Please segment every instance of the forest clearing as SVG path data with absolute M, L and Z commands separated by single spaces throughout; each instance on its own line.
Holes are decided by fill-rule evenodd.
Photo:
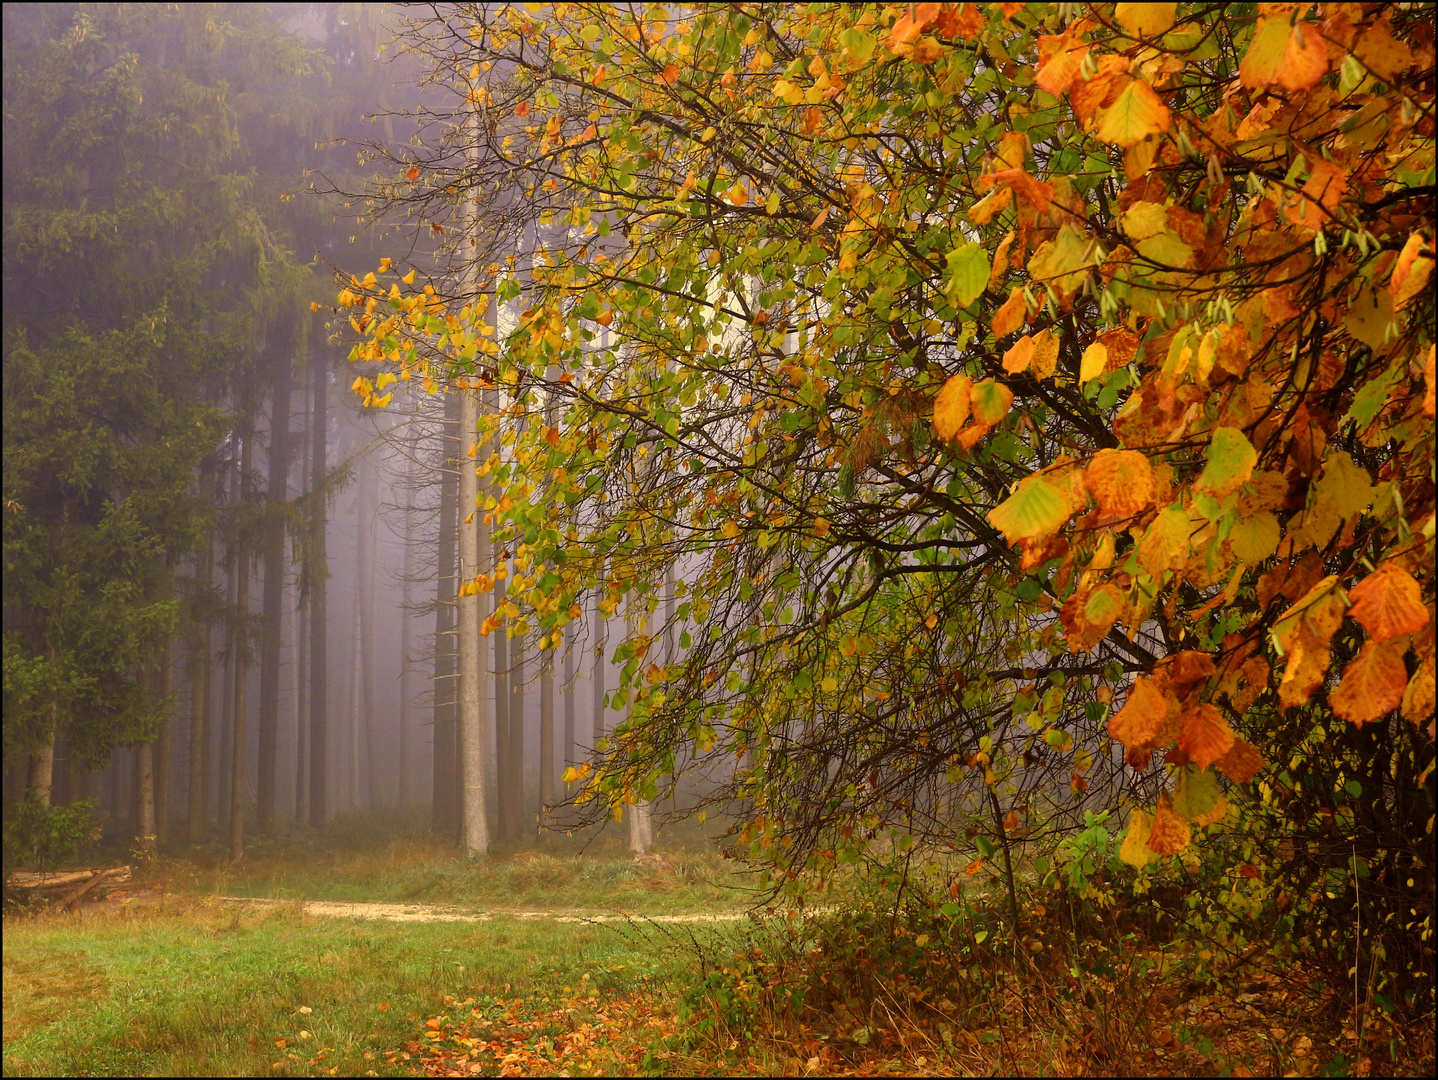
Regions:
M 1433 5 L 1398 3 L 750 3 L 6 4 L 4 10 L 4 1072 L 17 1075 L 1400 1075 L 1434 1070 L 1435 574 L 1435 53 Z

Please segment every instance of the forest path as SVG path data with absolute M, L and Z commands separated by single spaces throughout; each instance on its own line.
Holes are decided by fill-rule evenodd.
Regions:
M 216 898 L 223 902 L 260 905 L 298 904 L 305 915 L 404 922 L 482 922 L 502 918 L 578 923 L 648 922 L 653 923 L 704 923 L 742 921 L 748 918 L 747 913 L 735 912 L 681 914 L 647 916 L 629 913 L 589 915 L 576 911 L 518 911 L 510 910 L 478 911 L 452 906 L 416 903 L 306 901 L 223 896 Z

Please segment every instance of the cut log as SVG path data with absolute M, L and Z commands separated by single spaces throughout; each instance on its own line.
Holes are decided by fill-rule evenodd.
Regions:
M 74 906 L 82 896 L 96 886 L 102 884 L 116 884 L 129 880 L 131 876 L 131 866 L 91 868 L 47 874 L 38 874 L 30 872 L 15 872 L 6 885 L 7 890 L 18 891 L 33 897 L 58 895 L 62 909 L 68 909 Z

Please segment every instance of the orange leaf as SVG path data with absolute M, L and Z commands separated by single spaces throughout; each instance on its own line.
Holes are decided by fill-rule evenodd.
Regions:
M 408 170 L 406 174 L 408 180 L 413 181 L 417 179 L 420 171 L 417 166 L 411 166 Z
M 1161 855 L 1175 854 L 1188 846 L 1190 837 L 1190 826 L 1174 809 L 1169 795 L 1165 793 L 1160 795 L 1150 829 L 1148 844 L 1150 849 Z
M 1152 678 L 1142 677 L 1135 681 L 1128 694 L 1125 704 L 1109 721 L 1108 730 L 1110 736 L 1130 748 L 1135 747 L 1151 746 L 1168 714 L 1169 704 Z
M 1217 708 L 1211 704 L 1205 703 L 1187 713 L 1177 740 L 1178 749 L 1187 754 L 1190 760 L 1201 768 L 1205 768 L 1217 761 L 1232 749 L 1236 736 Z
M 1015 342 L 1004 354 L 1002 364 L 1005 372 L 1011 374 L 1021 374 L 1028 369 L 1034 352 L 1034 339 L 1028 335 L 1024 335 Z
M 983 863 L 983 859 L 976 859 L 969 864 L 965 869 L 965 874 L 971 876 L 978 873 L 982 869 Z
M 987 174 L 982 179 L 1006 185 L 1042 213 L 1047 213 L 1052 202 L 1054 191 L 1052 185 L 1039 180 L 1020 167 Z
M 1011 810 L 1003 819 L 1003 827 L 1005 831 L 1012 831 L 1018 827 L 1019 821 L 1017 813 Z
M 1335 714 L 1358 727 L 1381 719 L 1401 704 L 1409 680 L 1399 649 L 1390 644 L 1370 640 L 1364 644 L 1357 657 L 1348 664 L 1338 687 L 1329 697 L 1329 702 Z
M 678 81 L 680 70 L 678 63 L 670 62 L 663 70 L 660 76 L 660 81 L 666 84 L 672 84 Z
M 1399 635 L 1417 632 L 1428 624 L 1428 614 L 1422 602 L 1420 585 L 1408 572 L 1394 562 L 1386 562 L 1347 593 L 1352 605 L 1349 613 L 1375 641 L 1383 641 Z
M 1329 643 L 1318 640 L 1306 624 L 1300 624 L 1287 643 L 1287 660 L 1283 676 L 1279 686 L 1279 703 L 1284 708 L 1306 705 L 1323 680 L 1330 665 Z
M 1078 76 L 1083 62 L 1089 51 L 1088 47 L 1068 34 L 1062 35 L 1043 35 L 1038 38 L 1038 51 L 1040 66 L 1036 80 L 1040 89 L 1056 96 L 1063 94 Z
M 1022 287 L 1014 287 L 1008 299 L 995 313 L 991 326 L 996 339 L 1004 337 L 1018 329 L 1023 323 L 1026 316 L 1026 304 Z
M 1237 783 L 1246 783 L 1263 768 L 1265 763 L 1260 753 L 1251 744 L 1236 736 L 1233 746 L 1216 762 L 1217 767 Z
M 1066 631 L 1066 641 L 1071 652 L 1090 650 L 1101 641 L 1127 608 L 1123 595 L 1115 585 L 1105 582 L 1091 588 L 1082 588 L 1076 591 L 1063 606 L 1060 615 Z
M 1153 502 L 1154 488 L 1152 467 L 1147 457 L 1136 450 L 1102 449 L 1096 453 L 1085 471 L 1085 485 L 1106 514 L 1128 517 L 1145 510 Z

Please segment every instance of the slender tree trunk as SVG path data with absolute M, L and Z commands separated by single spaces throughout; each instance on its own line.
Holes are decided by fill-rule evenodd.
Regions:
M 652 847 L 652 817 L 650 803 L 640 792 L 635 792 L 636 802 L 628 808 L 628 817 L 629 848 L 634 855 L 647 855 Z M 630 617 L 632 633 L 649 635 L 651 627 L 651 617 L 647 608 L 647 602 L 641 598 L 630 602 L 645 605 L 642 611 L 636 612 Z M 632 719 L 636 697 L 643 683 L 642 674 L 630 689 L 627 716 Z
M 208 765 L 208 748 L 212 651 L 211 622 L 209 607 L 213 573 L 213 527 L 208 525 L 199 553 L 196 585 L 202 609 L 196 629 L 192 654 L 191 704 L 188 769 L 189 773 L 187 834 L 190 844 L 202 844 L 209 836 Z M 216 463 L 212 454 L 201 463 L 200 492 L 202 505 L 214 508 Z
M 223 630 L 226 646 L 223 655 L 217 723 L 210 725 L 217 736 L 218 746 L 217 772 L 211 782 L 214 800 L 214 818 L 223 832 L 228 836 L 228 812 L 231 800 L 230 790 L 233 756 L 235 653 L 235 632 L 231 621 L 238 608 L 238 578 L 236 545 L 229 545 L 222 563 L 225 581 L 225 625 Z M 238 456 L 231 455 L 223 494 L 226 504 L 233 506 L 238 500 L 240 462 Z
M 457 641 L 456 562 L 459 520 L 459 476 L 460 460 L 459 437 L 460 405 L 457 394 L 446 395 L 442 440 L 443 469 L 440 487 L 440 517 L 437 550 L 437 583 L 433 688 L 432 829 L 449 837 L 457 836 L 460 825 L 458 785 L 459 755 L 457 728 L 458 671 Z
M 593 661 L 592 682 L 591 749 L 597 748 L 605 733 L 604 711 L 605 685 L 605 620 L 601 605 L 604 595 L 602 566 L 598 577 L 600 581 L 596 588 L 592 618 Z
M 296 616 L 295 650 L 296 654 L 296 737 L 295 750 L 294 819 L 297 824 L 307 822 L 309 813 L 308 783 L 309 679 L 309 599 L 301 597 Z
M 155 739 L 154 770 L 154 808 L 156 849 L 167 843 L 170 837 L 172 767 L 171 724 L 173 708 L 169 701 L 172 692 L 174 664 L 173 645 L 168 642 L 164 648 L 157 675 L 156 697 L 167 704 L 165 719 Z
M 26 788 L 26 797 L 47 807 L 51 805 L 55 752 L 54 728 L 43 743 L 30 754 Z
M 229 815 L 229 843 L 231 859 L 237 861 L 243 858 L 246 761 L 247 696 L 249 667 L 249 589 L 251 565 L 249 550 L 243 532 L 237 541 L 235 563 L 238 573 L 238 590 L 233 639 L 234 688 L 232 756 Z M 252 497 L 250 480 L 254 439 L 253 432 L 247 429 L 242 432 L 243 443 L 241 467 L 240 504 L 246 506 Z
M 256 796 L 257 828 L 262 835 L 273 831 L 275 816 L 281 658 L 281 619 L 287 570 L 284 524 L 279 511 L 287 503 L 291 449 L 290 416 L 293 365 L 290 347 L 293 341 L 285 341 L 280 351 L 272 397 L 268 453 L 267 514 L 263 536 L 263 584 L 258 735 L 258 763 Z M 302 353 L 305 335 L 301 332 L 297 337 Z
M 398 721 L 398 755 L 397 798 L 399 807 L 404 809 L 410 798 L 409 773 L 411 711 L 411 653 L 413 634 L 412 590 L 414 535 L 414 491 L 412 483 L 408 483 L 403 535 L 404 546 L 402 580 L 399 698 Z
M 327 411 L 328 374 L 325 359 L 325 350 L 317 348 L 311 351 L 310 376 L 312 393 L 311 452 L 311 489 L 315 499 L 311 523 L 310 556 L 313 563 L 310 597 L 310 735 L 308 748 L 310 760 L 309 806 L 311 826 L 322 826 L 329 816 L 327 772 L 327 631 L 326 580 L 328 576 L 325 531 L 328 504 L 322 494 L 326 485 Z
M 562 764 L 567 767 L 577 760 L 575 745 L 576 733 L 576 716 L 575 687 L 576 680 L 575 659 L 573 644 L 574 633 L 567 626 L 562 630 L 564 662 L 563 744 Z
M 513 803 L 512 790 L 516 780 L 511 770 L 510 683 L 508 640 L 506 629 L 502 626 L 492 633 L 494 640 L 494 703 L 496 734 L 497 786 L 497 804 L 500 836 L 506 839 L 514 839 L 518 826 L 512 815 Z M 504 603 L 507 593 L 507 578 L 498 583 L 493 593 L 496 611 Z
M 553 668 L 554 648 L 540 650 L 540 665 L 538 797 L 539 803 L 538 828 L 539 841 L 543 841 L 546 835 L 550 812 L 549 808 L 555 802 L 554 719 L 554 691 Z
M 467 453 L 459 458 L 459 512 L 462 516 L 459 534 L 459 578 L 462 584 L 458 601 L 460 669 L 459 722 L 458 729 L 461 766 L 461 797 L 462 847 L 469 857 L 486 853 L 490 844 L 485 796 L 483 743 L 486 727 L 483 704 L 489 694 L 482 650 L 480 594 L 471 588 L 466 596 L 464 586 L 480 573 L 480 553 L 483 511 L 478 505 L 479 486 L 477 477 L 479 400 L 476 390 L 461 390 L 460 440 Z
M 534 821 L 532 816 L 526 812 L 525 739 L 525 668 L 527 660 L 527 643 L 523 635 L 516 635 L 512 640 L 510 652 L 511 673 L 509 683 L 510 694 L 509 711 L 509 761 L 508 770 L 512 776 L 510 815 L 516 838 L 526 840 L 533 835 Z
M 362 702 L 358 720 L 362 725 L 364 761 L 364 807 L 370 809 L 387 805 L 388 800 L 380 788 L 377 741 L 378 720 L 374 682 L 375 562 L 375 517 L 378 507 L 377 468 L 372 456 L 367 454 L 362 464 L 359 497 L 360 508 L 358 573 L 359 585 L 357 594 L 360 653 L 358 670 Z

